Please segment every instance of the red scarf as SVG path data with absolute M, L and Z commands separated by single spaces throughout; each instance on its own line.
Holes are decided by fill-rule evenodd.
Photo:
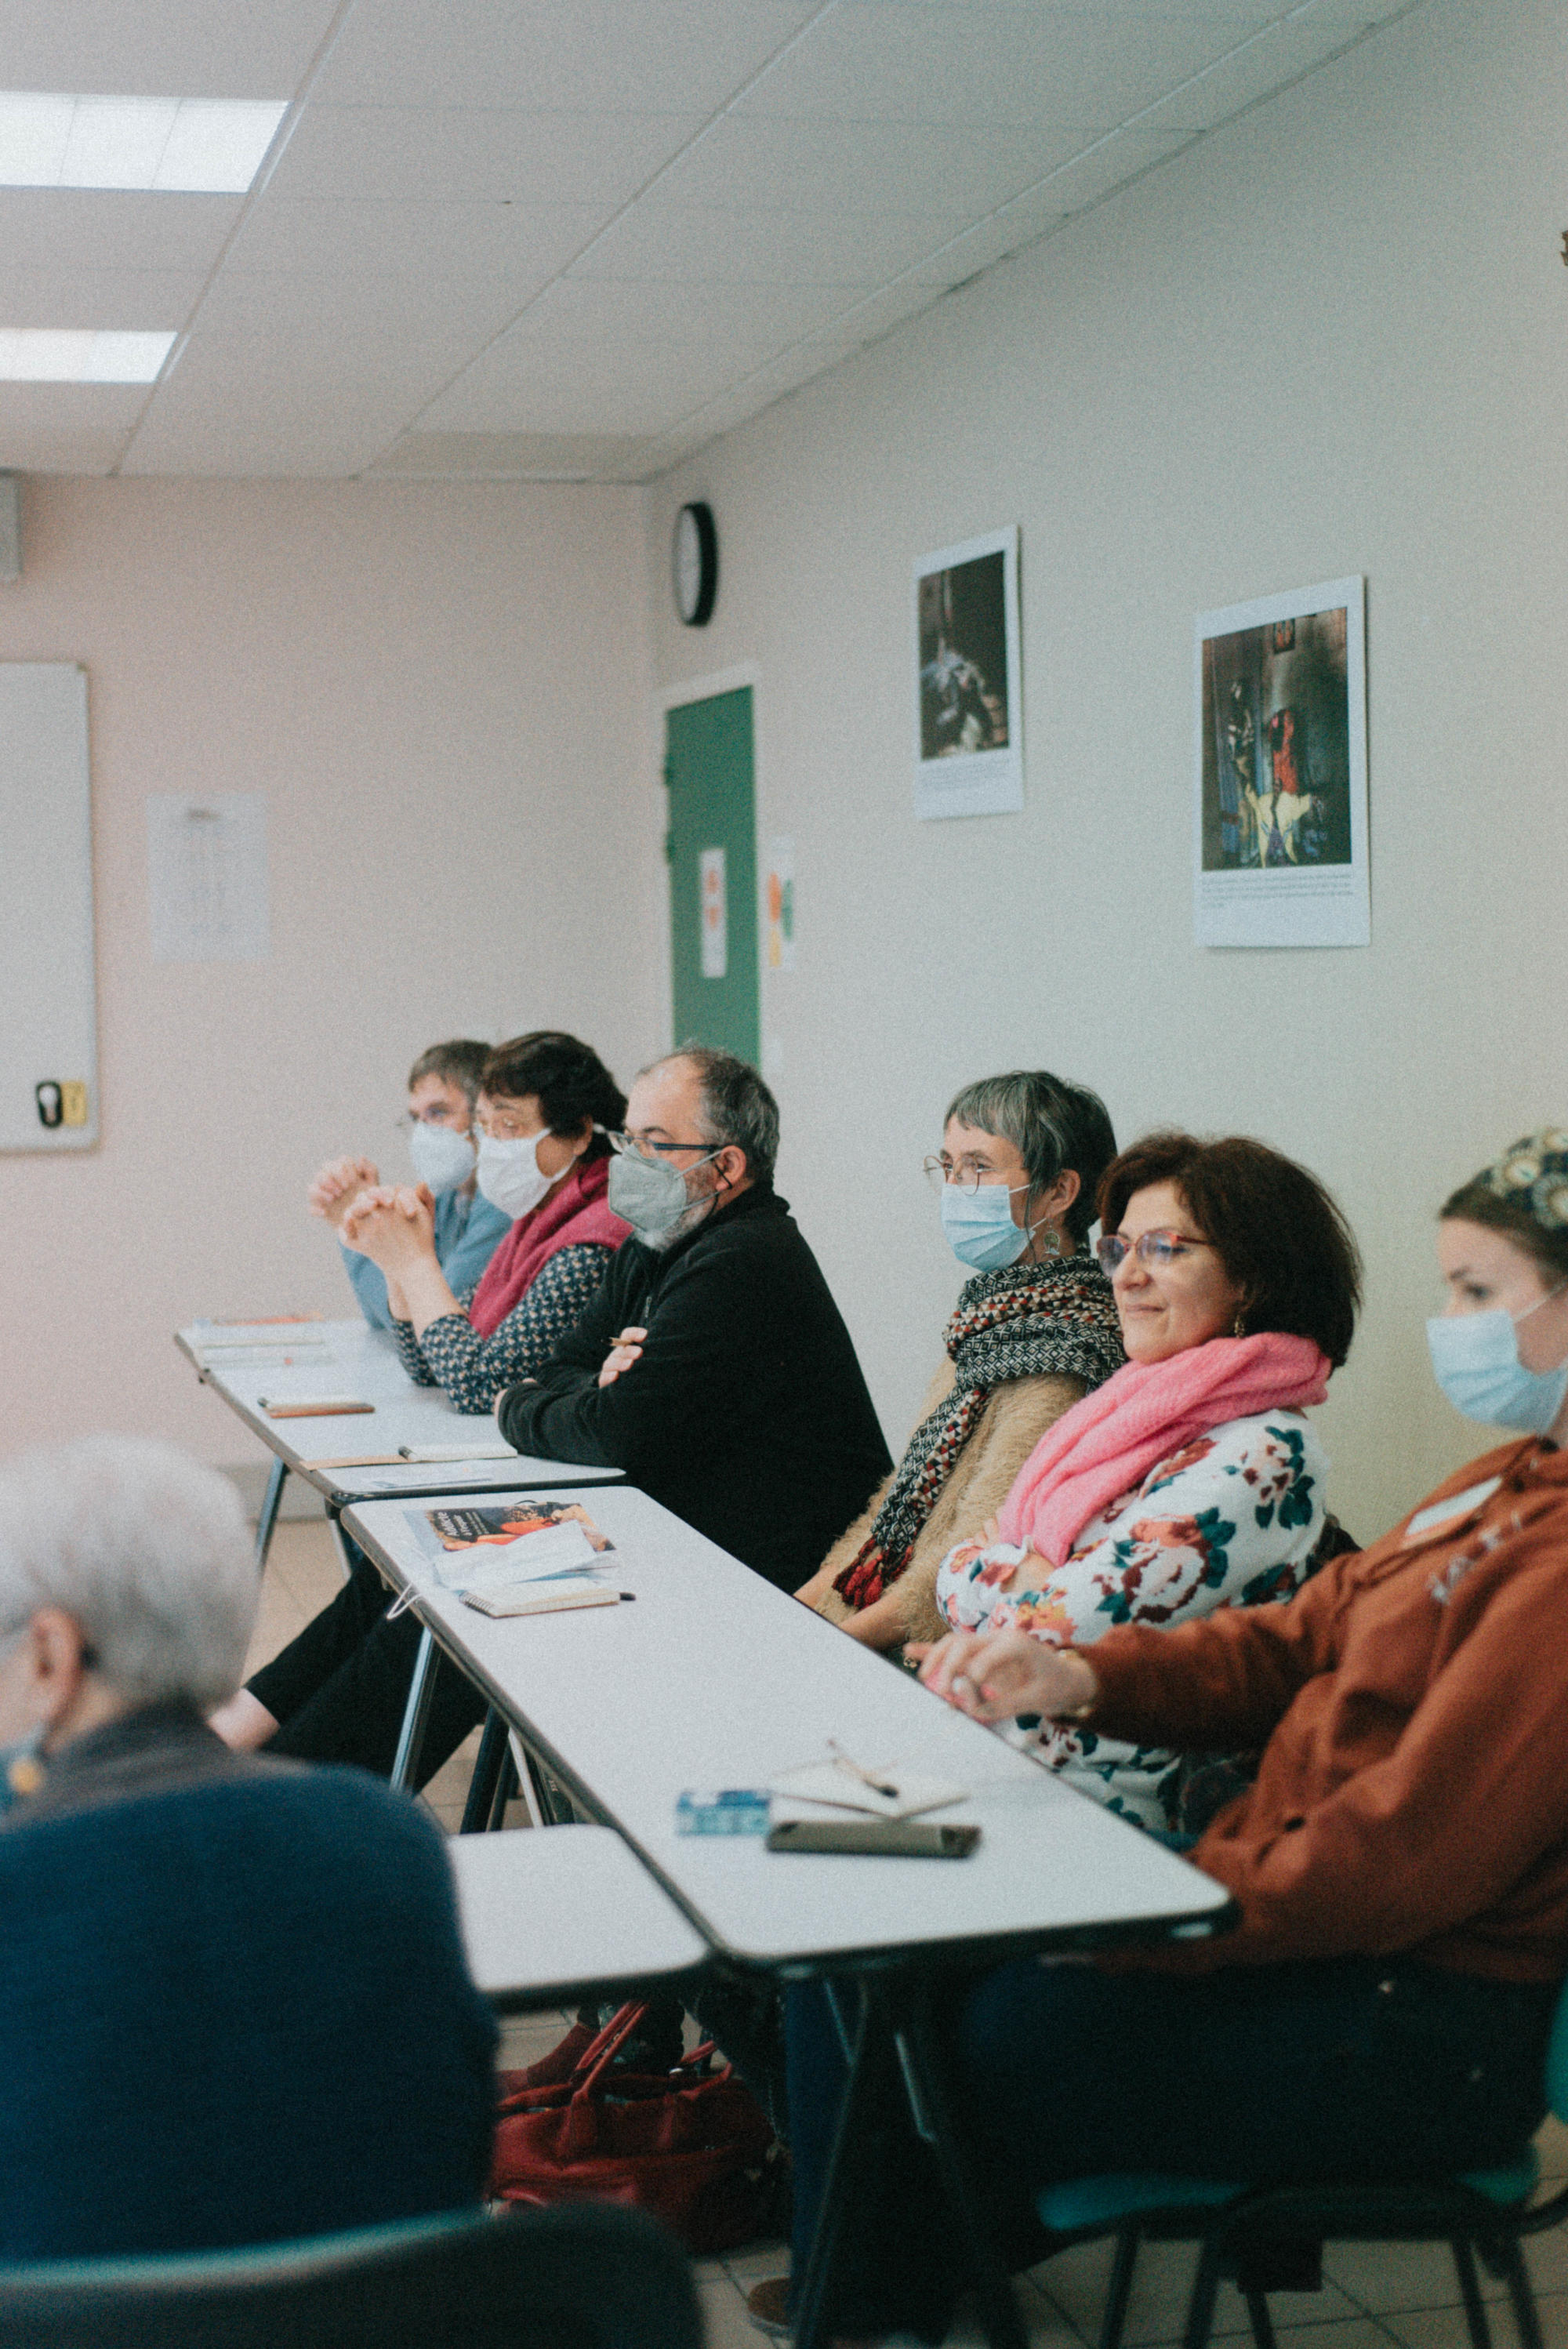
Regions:
M 607 1208 L 608 1158 L 581 1160 L 542 1203 L 514 1222 L 495 1250 L 472 1298 L 467 1317 L 480 1337 L 489 1337 L 520 1302 L 549 1258 L 564 1247 L 591 1241 L 615 1250 L 630 1236 L 631 1226 Z
M 1083 1527 L 1114 1499 L 1137 1489 L 1151 1467 L 1195 1437 L 1237 1418 L 1319 1403 L 1326 1398 L 1330 1364 L 1311 1339 L 1266 1331 L 1240 1339 L 1216 1338 L 1153 1364 L 1129 1362 L 1063 1414 L 1041 1439 L 1016 1479 L 996 1520 L 1002 1540 L 1028 1543 L 1057 1567 L 1064 1564 Z

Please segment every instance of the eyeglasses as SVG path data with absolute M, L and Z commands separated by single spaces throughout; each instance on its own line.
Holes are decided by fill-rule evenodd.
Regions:
M 422 1112 L 405 1112 L 395 1120 L 397 1131 L 406 1134 L 418 1125 L 443 1128 L 454 1127 L 454 1123 L 467 1114 L 471 1118 L 471 1112 L 448 1108 L 437 1103 Z
M 495 1141 L 511 1141 L 529 1139 L 548 1131 L 548 1127 L 527 1128 L 517 1115 L 491 1111 L 481 1112 L 476 1106 L 472 1121 L 474 1126 L 483 1136 Z
M 965 1159 L 954 1162 L 943 1155 L 931 1155 L 923 1160 L 922 1170 L 933 1188 L 939 1191 L 948 1185 L 972 1195 L 984 1185 L 994 1181 L 998 1170 L 981 1161 Z M 1033 1187 L 1026 1183 L 1008 1186 L 1009 1195 L 1016 1191 L 1026 1191 Z
M 1167 1269 L 1193 1249 L 1212 1247 L 1212 1244 L 1171 1228 L 1145 1231 L 1132 1243 L 1119 1234 L 1104 1235 L 1095 1245 L 1094 1252 L 1104 1273 L 1112 1277 L 1130 1254 L 1135 1255 L 1140 1265 Z
M 634 1137 L 624 1132 L 606 1132 L 606 1137 L 614 1152 L 620 1156 L 635 1155 L 647 1158 L 694 1152 L 714 1154 L 725 1146 L 699 1139 L 688 1143 L 653 1141 L 645 1137 Z

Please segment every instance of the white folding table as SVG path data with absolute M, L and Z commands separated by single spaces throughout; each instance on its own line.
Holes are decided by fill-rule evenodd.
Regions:
M 438 1584 L 410 1503 L 385 1499 L 354 1506 L 345 1523 L 392 1583 L 409 1588 L 431 1633 L 590 1813 L 615 1826 L 729 1968 L 791 1978 L 853 1973 L 861 2004 L 826 2211 L 830 2222 L 872 2099 L 902 2067 L 919 2124 L 931 2135 L 981 2289 L 988 2333 L 997 2349 L 1022 2349 L 1016 2310 L 985 2241 L 946 2109 L 934 2048 L 929 1989 L 940 1961 L 985 1962 L 1032 1951 L 1082 1950 L 1222 1930 L 1233 1913 L 1228 1893 L 1147 1836 L 1094 1804 L 725 1554 L 638 1491 L 604 1487 L 588 1504 L 615 1549 L 606 1563 L 633 1604 L 522 1618 L 490 1619 Z M 675 1806 L 682 1790 L 764 1786 L 789 1767 L 825 1758 L 830 1737 L 868 1766 L 935 1774 L 969 1791 L 941 1820 L 980 1825 L 980 1847 L 961 1861 L 770 1854 L 758 1838 L 677 1836 Z M 802 2292 L 799 2343 L 817 2343 L 835 2228 L 822 2228 Z
M 457 1882 L 460 1925 L 470 1971 L 478 1985 L 500 2012 L 523 2012 L 598 1995 L 610 1996 L 653 1982 L 681 1983 L 700 1970 L 710 1957 L 707 1943 L 618 1835 L 601 1826 L 570 1826 L 449 1838 L 448 1848 Z
M 271 1357 L 226 1366 L 222 1325 L 194 1324 L 176 1333 L 176 1343 L 211 1389 L 274 1455 L 257 1531 L 257 1563 L 264 1562 L 287 1475 L 294 1472 L 324 1495 L 334 1514 L 353 1500 L 401 1494 L 478 1495 L 527 1481 L 534 1487 L 593 1485 L 619 1480 L 619 1469 L 512 1454 L 490 1462 L 412 1463 L 399 1458 L 400 1448 L 502 1443 L 490 1415 L 458 1413 L 439 1388 L 419 1387 L 407 1377 L 390 1333 L 355 1320 L 304 1322 L 289 1329 L 290 1344 L 245 1350 Z M 371 1413 L 273 1420 L 263 1408 L 266 1400 L 304 1401 L 311 1393 L 370 1402 Z

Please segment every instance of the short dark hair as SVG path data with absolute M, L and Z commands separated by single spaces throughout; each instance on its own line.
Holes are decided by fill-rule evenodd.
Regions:
M 535 1098 L 552 1133 L 575 1136 L 587 1120 L 595 1129 L 585 1155 L 591 1159 L 609 1154 L 608 1133 L 622 1129 L 627 1102 L 610 1072 L 592 1048 L 563 1030 L 530 1032 L 500 1043 L 486 1055 L 480 1087 L 488 1094 Z
M 420 1054 L 408 1072 L 407 1088 L 410 1092 L 422 1081 L 432 1077 L 456 1085 L 464 1092 L 471 1109 L 480 1085 L 481 1072 L 492 1049 L 487 1044 L 471 1039 L 458 1039 L 432 1045 Z
M 1568 1279 L 1568 1227 L 1547 1228 L 1528 1206 L 1494 1189 L 1485 1173 L 1464 1184 L 1443 1203 L 1439 1220 L 1462 1219 L 1500 1232 L 1531 1259 L 1550 1281 Z
M 658 1067 L 675 1060 L 686 1060 L 698 1071 L 705 1138 L 717 1145 L 737 1146 L 745 1154 L 748 1178 L 762 1187 L 771 1184 L 779 1147 L 779 1120 L 777 1100 L 757 1070 L 729 1051 L 690 1041 L 652 1066 Z
M 1235 1136 L 1206 1141 L 1178 1131 L 1161 1131 L 1142 1138 L 1112 1162 L 1099 1189 L 1100 1219 L 1107 1234 L 1117 1231 L 1130 1198 L 1139 1191 L 1161 1183 L 1173 1184 L 1204 1239 L 1218 1251 L 1229 1278 L 1243 1293 L 1242 1319 L 1247 1333 L 1272 1330 L 1311 1338 L 1336 1368 L 1348 1355 L 1361 1295 L 1361 1264 L 1354 1235 L 1333 1196 L 1310 1171 L 1253 1138 Z
M 1061 1080 L 1046 1071 L 1016 1071 L 973 1082 L 961 1090 L 945 1111 L 944 1125 L 954 1120 L 1011 1142 L 1019 1151 L 1033 1190 L 1047 1189 L 1065 1171 L 1076 1171 L 1080 1178 L 1079 1193 L 1063 1218 L 1076 1247 L 1082 1245 L 1096 1217 L 1096 1201 L 1102 1177 L 1117 1149 L 1113 1128 L 1103 1101 L 1090 1090 Z

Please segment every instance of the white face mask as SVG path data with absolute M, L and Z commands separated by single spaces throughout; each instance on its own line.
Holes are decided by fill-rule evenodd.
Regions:
M 522 1139 L 500 1141 L 482 1134 L 478 1152 L 478 1187 L 481 1195 L 500 1212 L 516 1221 L 538 1206 L 557 1178 L 542 1171 L 537 1163 L 538 1147 L 547 1135 L 543 1133 Z
M 475 1151 L 471 1138 L 442 1124 L 418 1121 L 409 1129 L 408 1148 L 417 1177 L 437 1195 L 459 1189 L 475 1173 Z

